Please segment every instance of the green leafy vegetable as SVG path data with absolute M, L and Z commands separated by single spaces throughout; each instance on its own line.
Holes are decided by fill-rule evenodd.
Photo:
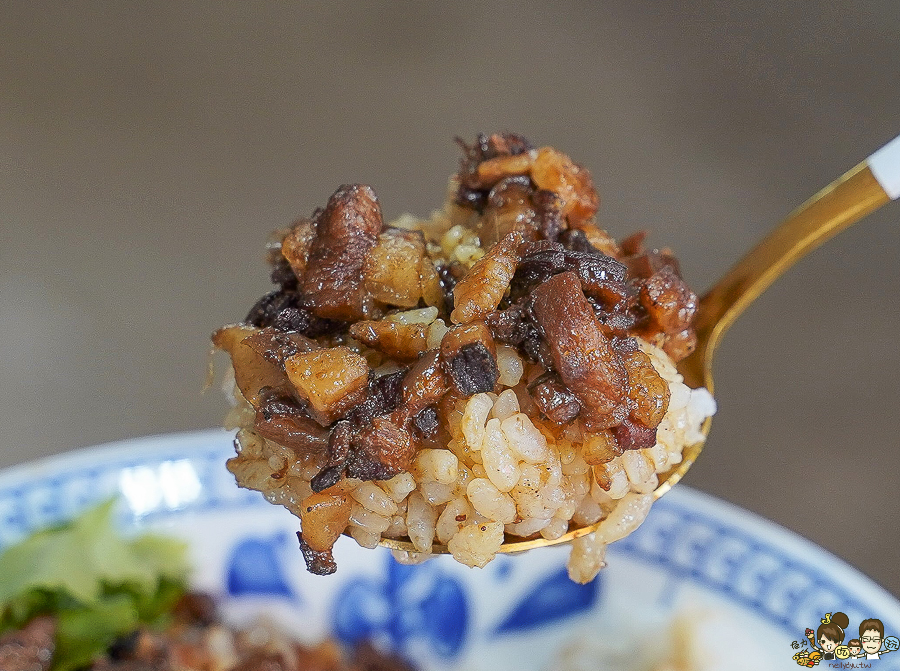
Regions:
M 167 611 L 184 592 L 187 572 L 186 545 L 176 540 L 152 534 L 125 540 L 114 528 L 112 518 L 115 500 L 109 500 L 64 524 L 36 532 L 0 554 L 0 632 L 21 627 L 36 615 L 49 613 L 57 616 L 57 646 L 53 670 L 66 671 L 87 665 L 95 655 L 103 652 L 116 637 L 134 630 L 140 624 L 155 627 L 163 626 Z

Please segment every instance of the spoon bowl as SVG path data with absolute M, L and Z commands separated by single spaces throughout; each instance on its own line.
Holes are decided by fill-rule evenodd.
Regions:
M 726 331 L 751 303 L 796 262 L 837 234 L 900 195 L 900 136 L 820 191 L 793 212 L 735 265 L 701 298 L 696 321 L 697 344 L 693 353 L 678 364 L 678 369 L 689 388 L 705 387 L 713 393 L 712 363 L 715 351 Z M 681 463 L 659 476 L 659 483 L 653 493 L 654 499 L 658 499 L 680 481 L 703 450 L 705 441 L 684 447 Z M 571 529 L 565 535 L 551 541 L 542 537 L 528 540 L 508 539 L 499 550 L 504 553 L 513 553 L 568 542 L 595 531 L 601 522 Z M 415 552 L 413 545 L 408 540 L 382 539 L 380 544 L 392 549 Z M 710 433 L 712 418 L 708 418 L 701 429 L 705 437 Z M 432 552 L 448 553 L 446 546 L 434 544 Z

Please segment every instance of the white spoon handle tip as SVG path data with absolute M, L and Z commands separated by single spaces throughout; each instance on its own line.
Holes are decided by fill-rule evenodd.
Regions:
M 878 182 L 888 196 L 893 200 L 900 198 L 900 135 L 867 158 L 868 166 Z

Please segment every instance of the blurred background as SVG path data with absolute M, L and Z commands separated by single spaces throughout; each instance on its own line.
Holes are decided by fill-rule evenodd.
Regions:
M 239 320 L 269 287 L 263 249 L 268 232 L 314 210 L 343 182 L 364 182 L 377 189 L 387 219 L 408 212 L 424 215 L 440 205 L 459 156 L 453 138 L 506 129 L 563 150 L 591 170 L 602 198 L 600 222 L 617 238 L 647 227 L 652 245 L 674 247 L 688 281 L 701 293 L 789 211 L 900 132 L 900 79 L 897 74 L 900 17 L 895 0 L 813 3 L 808 0 L 578 3 L 271 3 L 223 2 L 61 3 L 13 0 L 3 3 L 0 39 L 0 467 L 100 442 L 218 425 L 227 405 L 215 388 L 203 396 L 209 335 L 219 324 Z M 715 363 L 719 412 L 705 453 L 683 482 L 751 509 L 825 546 L 900 596 L 899 332 L 900 204 L 893 203 L 801 262 L 754 304 L 727 336 Z

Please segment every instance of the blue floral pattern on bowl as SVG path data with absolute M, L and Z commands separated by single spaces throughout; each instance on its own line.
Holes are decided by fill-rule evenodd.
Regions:
M 305 573 L 292 537 L 298 522 L 286 511 L 268 504 L 259 493 L 238 489 L 223 463 L 234 452 L 229 433 L 212 431 L 144 439 L 65 455 L 0 472 L 0 549 L 38 528 L 71 517 L 90 504 L 118 492 L 122 500 L 118 518 L 125 529 L 153 526 L 180 534 L 192 545 L 199 587 L 219 593 L 243 618 L 251 612 L 272 612 L 311 640 L 331 633 L 347 643 L 368 637 L 417 661 L 425 669 L 475 668 L 517 670 L 543 667 L 551 651 L 581 626 L 597 637 L 610 622 L 639 607 L 653 613 L 671 613 L 689 596 L 726 610 L 768 645 L 786 645 L 823 613 L 841 609 L 853 620 L 877 615 L 891 632 L 900 631 L 900 604 L 860 574 L 818 548 L 758 518 L 681 485 L 658 501 L 640 530 L 609 548 L 609 569 L 586 587 L 569 582 L 565 572 L 567 548 L 551 548 L 521 557 L 499 557 L 484 570 L 471 570 L 443 557 L 418 566 L 401 566 L 385 550 L 363 551 L 347 538 L 338 542 L 338 573 L 324 578 Z
M 433 563 L 416 566 L 407 566 L 394 561 L 390 555 L 386 555 L 385 570 L 381 579 L 362 578 L 349 581 L 338 594 L 334 602 L 334 633 L 340 640 L 351 644 L 367 639 L 379 641 L 396 651 L 408 654 L 417 647 L 424 647 L 440 658 L 455 659 L 462 650 L 470 623 L 470 602 L 462 583 Z

